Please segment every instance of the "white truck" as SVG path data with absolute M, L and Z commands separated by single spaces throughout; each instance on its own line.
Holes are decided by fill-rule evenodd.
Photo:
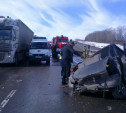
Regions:
M 33 31 L 26 26 L 22 21 L 18 19 L 16 20 L 12 19 L 9 17 L 6 18 L 2 16 L 0 16 L 0 64 L 11 63 L 15 63 L 17 66 L 19 62 L 23 60 L 26 54 L 26 52 L 27 52 L 31 42 L 34 35 Z
M 41 37 L 35 36 L 32 41 L 29 51 L 29 61 L 31 62 L 36 61 L 41 62 L 42 61 L 46 61 L 46 65 L 47 63 L 49 66 L 50 62 L 50 49 L 48 39 L 47 41 L 46 37 Z

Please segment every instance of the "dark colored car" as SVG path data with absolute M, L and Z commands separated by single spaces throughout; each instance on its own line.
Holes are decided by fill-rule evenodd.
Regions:
M 70 77 L 70 83 L 74 84 L 73 85 L 74 90 L 81 92 L 92 91 L 96 92 L 99 91 L 111 91 L 115 99 L 125 99 L 126 97 L 126 57 L 123 50 L 122 50 L 117 46 L 114 44 L 112 44 L 108 46 L 95 53 L 92 57 L 88 58 L 83 62 L 80 64 L 79 64 L 73 68 L 73 72 Z

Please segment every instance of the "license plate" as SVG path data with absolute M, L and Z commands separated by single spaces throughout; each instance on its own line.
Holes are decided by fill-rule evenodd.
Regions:
M 42 56 L 37 56 L 34 58 L 42 58 Z

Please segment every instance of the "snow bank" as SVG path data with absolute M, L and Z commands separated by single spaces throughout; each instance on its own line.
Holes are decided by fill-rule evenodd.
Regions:
M 80 43 L 87 45 L 93 46 L 99 48 L 103 48 L 109 45 L 109 43 L 101 43 L 95 42 L 83 41 L 77 41 Z M 123 50 L 123 46 L 118 44 L 116 44 L 119 48 Z

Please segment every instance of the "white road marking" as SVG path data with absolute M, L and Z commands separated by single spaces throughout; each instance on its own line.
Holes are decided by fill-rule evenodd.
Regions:
M 4 108 L 7 103 L 8 103 L 9 99 L 4 99 L 6 100 L 3 100 L 1 104 L 1 108 Z
M 12 90 L 9 94 L 2 102 L 0 105 L 0 113 L 5 106 L 6 106 L 10 99 L 10 98 L 14 97 L 13 96 L 16 92 L 16 90 Z
M 21 80 L 16 80 L 18 83 L 23 81 Z

